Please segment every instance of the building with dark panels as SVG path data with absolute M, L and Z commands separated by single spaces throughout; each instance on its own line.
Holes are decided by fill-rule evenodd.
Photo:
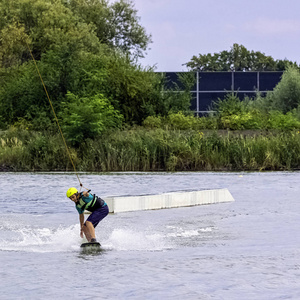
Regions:
M 191 110 L 198 114 L 209 112 L 213 101 L 217 101 L 219 98 L 223 99 L 227 93 L 235 93 L 241 100 L 246 96 L 253 98 L 258 92 L 263 95 L 270 91 L 272 91 L 279 82 L 283 73 L 282 71 L 274 72 L 260 72 L 194 72 L 195 76 L 195 83 L 191 91 L 192 95 Z M 167 80 L 167 86 L 171 88 L 175 86 L 175 82 L 180 88 L 184 89 L 178 78 L 179 73 L 173 72 L 167 72 L 165 73 Z

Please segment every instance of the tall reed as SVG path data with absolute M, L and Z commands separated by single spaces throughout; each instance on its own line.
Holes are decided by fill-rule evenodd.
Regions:
M 85 155 L 81 162 L 83 170 L 112 171 L 156 171 L 219 170 L 291 170 L 300 168 L 300 134 L 296 132 L 284 132 L 248 135 L 229 133 L 225 135 L 218 134 L 217 132 L 205 133 L 194 131 L 164 130 L 160 129 L 149 130 L 140 129 L 125 131 L 119 131 L 95 141 L 87 141 L 83 147 Z
M 60 136 L 37 132 L 32 132 L 16 130 L 11 130 L 0 136 L 0 170 L 25 171 L 35 171 L 58 170 L 67 170 L 71 168 L 71 164 L 69 160 Z M 78 164 L 77 155 L 75 150 L 71 148 L 71 155 L 76 164 Z
M 180 171 L 261 170 L 294 170 L 300 168 L 300 132 L 278 132 L 261 134 L 260 132 L 246 135 L 229 132 L 225 134 L 215 131 L 200 132 L 193 130 L 188 131 L 156 129 L 135 128 L 135 129 L 111 132 L 95 140 L 88 139 L 77 149 L 71 148 L 71 154 L 78 171 Z M 0 170 L 27 171 L 72 170 L 72 166 L 59 135 L 22 132 L 9 132 L 0 136 Z

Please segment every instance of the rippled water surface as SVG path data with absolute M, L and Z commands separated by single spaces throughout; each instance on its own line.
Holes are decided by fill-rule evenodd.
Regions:
M 300 207 L 299 202 L 300 172 L 279 173 L 134 173 L 80 174 L 81 183 L 100 196 L 153 194 L 173 191 L 222 188 L 228 188 L 236 201 L 231 203 L 148 211 L 142 211 L 111 214 L 100 223 L 95 233 L 102 246 L 102 252 L 89 254 L 80 252 L 80 243 L 78 214 L 71 201 L 64 196 L 68 187 L 78 185 L 75 174 L 55 173 L 0 173 L 1 190 L 0 243 L 0 299 L 96 299 L 285 299 L 300 299 Z

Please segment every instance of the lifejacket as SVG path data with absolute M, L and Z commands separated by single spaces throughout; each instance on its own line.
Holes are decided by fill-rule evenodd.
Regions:
M 87 210 L 91 212 L 92 212 L 97 209 L 100 208 L 105 205 L 105 204 L 104 200 L 99 197 L 97 197 L 94 193 L 93 198 L 90 202 L 86 203 L 87 202 L 83 201 L 82 197 L 80 196 L 79 200 L 76 204 L 76 207 L 82 210 L 82 211 Z

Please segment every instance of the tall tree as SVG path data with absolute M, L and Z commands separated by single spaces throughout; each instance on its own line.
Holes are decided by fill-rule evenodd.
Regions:
M 99 44 L 106 45 L 134 59 L 142 57 L 147 49 L 148 45 L 151 41 L 151 35 L 147 35 L 146 30 L 139 23 L 140 20 L 134 7 L 133 2 L 121 0 L 110 4 L 105 0 L 0 0 L 0 61 L 4 67 L 8 67 L 18 63 L 23 62 L 31 57 L 24 54 L 27 48 L 25 41 L 29 42 L 36 59 L 40 59 L 43 53 L 49 50 L 64 44 L 70 45 L 73 51 L 80 48 L 92 52 L 97 52 Z
M 0 37 L 1 49 L 0 58 L 4 67 L 12 67 L 19 63 L 27 60 L 31 60 L 27 47 L 26 42 L 29 43 L 35 58 L 39 60 L 43 54 L 50 50 L 68 46 L 74 52 L 78 49 L 85 49 L 91 52 L 97 52 L 100 44 L 98 39 L 91 26 L 83 22 L 80 22 L 78 17 L 72 13 L 72 11 L 64 6 L 60 0 L 16 0 L 12 1 L 4 0 L 0 0 L 0 19 L 2 20 L 0 30 Z
M 137 12 L 132 1 L 126 1 L 122 0 L 114 2 L 110 5 L 107 0 L 71 0 L 65 1 L 65 5 L 68 7 L 87 24 L 93 24 L 95 32 L 100 41 L 108 45 L 112 48 L 121 50 L 124 54 L 129 54 L 131 58 L 136 59 L 140 57 L 144 57 L 145 52 L 151 40 L 151 35 L 147 35 L 145 28 L 140 25 L 140 17 L 138 17 Z

